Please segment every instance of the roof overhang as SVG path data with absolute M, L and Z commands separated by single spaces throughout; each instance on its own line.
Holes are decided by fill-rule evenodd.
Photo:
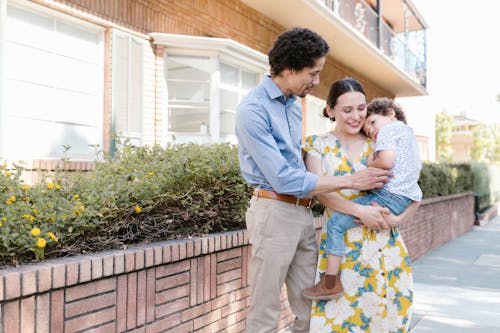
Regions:
M 266 72 L 268 69 L 268 56 L 234 40 L 225 38 L 220 38 L 196 36 L 183 35 L 153 32 L 148 35 L 153 39 L 153 43 L 165 46 L 167 50 L 174 49 L 178 51 L 183 50 L 199 50 L 216 52 L 224 55 L 229 58 L 244 62 L 256 68 L 260 71 Z
M 359 32 L 324 6 L 322 2 L 315 0 L 242 0 L 247 5 L 262 13 L 287 28 L 298 26 L 307 27 L 323 36 L 330 46 L 330 54 L 334 59 L 358 72 L 371 81 L 391 93 L 396 97 L 420 96 L 427 95 L 426 89 L 410 76 L 396 66 L 393 60 L 388 57 L 372 44 Z

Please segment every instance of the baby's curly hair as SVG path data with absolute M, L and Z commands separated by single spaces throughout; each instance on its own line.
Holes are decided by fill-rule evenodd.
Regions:
M 379 97 L 381 98 L 376 98 L 371 101 L 367 106 L 367 117 L 373 114 L 379 114 L 384 116 L 388 115 L 390 108 L 394 111 L 396 119 L 401 121 L 406 124 L 406 118 L 404 113 L 400 105 L 394 102 L 394 100 L 384 97 Z
M 306 67 L 313 67 L 316 59 L 320 58 L 327 55 L 329 50 L 329 46 L 325 40 L 318 34 L 306 28 L 292 28 L 280 34 L 277 38 L 268 54 L 271 75 L 276 76 L 286 69 L 301 70 Z

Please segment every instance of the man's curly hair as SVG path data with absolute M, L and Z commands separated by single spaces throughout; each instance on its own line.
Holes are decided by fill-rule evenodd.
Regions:
M 329 46 L 325 40 L 318 34 L 306 28 L 292 28 L 279 35 L 268 54 L 271 73 L 272 76 L 276 76 L 286 69 L 301 70 L 306 67 L 313 67 L 316 59 L 326 56 L 329 50 Z
M 384 116 L 388 115 L 391 109 L 394 111 L 396 119 L 401 121 L 406 124 L 406 118 L 404 113 L 402 109 L 399 104 L 395 103 L 395 101 L 391 99 L 383 97 L 373 99 L 368 105 L 367 108 L 367 117 L 372 114 L 379 114 Z

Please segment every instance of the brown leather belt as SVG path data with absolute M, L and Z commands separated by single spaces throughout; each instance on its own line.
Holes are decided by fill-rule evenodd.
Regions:
M 253 193 L 256 197 L 260 197 L 264 198 L 277 200 L 297 205 L 303 206 L 309 208 L 311 205 L 313 200 L 310 198 L 300 198 L 290 195 L 279 194 L 273 191 L 262 189 L 255 189 Z

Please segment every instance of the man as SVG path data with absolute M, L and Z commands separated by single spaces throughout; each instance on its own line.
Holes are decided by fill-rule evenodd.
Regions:
M 252 248 L 249 279 L 251 289 L 250 304 L 246 325 L 247 332 L 277 332 L 280 313 L 280 294 L 282 286 L 286 284 L 289 304 L 296 317 L 294 324 L 294 332 L 309 332 L 311 302 L 301 297 L 302 290 L 313 285 L 317 260 L 317 247 L 312 215 L 309 208 L 311 196 L 347 188 L 366 190 L 381 187 L 387 181 L 389 173 L 383 170 L 368 168 L 355 174 L 335 177 L 319 177 L 306 171 L 301 152 L 302 124 L 301 110 L 296 97 L 305 97 L 319 82 L 319 75 L 324 66 L 329 47 L 323 38 L 308 29 L 294 27 L 278 36 L 268 55 L 271 76 L 266 76 L 261 84 L 251 91 L 239 105 L 236 116 L 236 130 L 241 170 L 244 177 L 251 187 L 255 188 L 246 217 L 247 228 Z

